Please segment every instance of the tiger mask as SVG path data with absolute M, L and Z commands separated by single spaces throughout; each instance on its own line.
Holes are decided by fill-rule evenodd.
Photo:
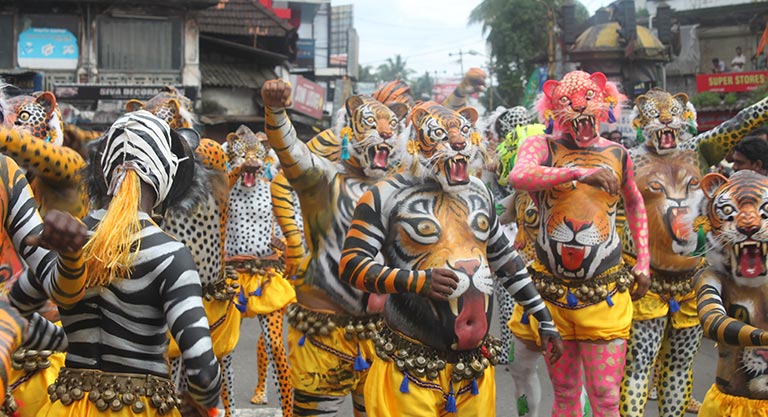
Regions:
M 242 185 L 249 188 L 255 186 L 257 178 L 263 173 L 265 165 L 266 151 L 258 135 L 251 131 L 247 126 L 242 125 L 233 133 L 228 133 L 226 140 L 226 147 L 230 170 L 241 168 L 240 177 L 242 181 Z
M 404 160 L 406 166 L 410 166 L 411 173 L 416 176 L 435 178 L 441 185 L 443 190 L 457 192 L 466 189 L 470 182 L 471 173 L 481 168 L 485 161 L 486 152 L 481 142 L 481 138 L 474 125 L 478 118 L 478 113 L 474 108 L 465 107 L 455 111 L 434 102 L 426 102 L 418 105 L 412 110 L 410 118 L 413 129 L 413 138 L 406 144 L 411 161 Z
M 542 89 L 543 94 L 539 99 L 536 106 L 539 112 L 543 117 L 549 131 L 561 131 L 570 135 L 579 147 L 588 147 L 594 145 L 600 138 L 599 134 L 601 122 L 614 120 L 618 117 L 616 113 L 620 108 L 619 104 L 625 97 L 619 93 L 614 83 L 608 82 L 604 74 L 599 72 L 590 74 L 580 71 L 572 71 L 564 76 L 563 81 L 549 80 L 544 83 Z
M 393 167 L 395 158 L 392 158 L 394 148 L 403 128 L 400 122 L 408 112 L 408 106 L 400 102 L 395 102 L 385 105 L 370 97 L 364 96 L 351 96 L 345 103 L 348 123 L 348 127 L 342 130 L 339 134 L 342 138 L 342 145 L 349 151 L 349 158 L 345 158 L 344 151 L 342 151 L 342 159 L 351 159 L 353 164 L 362 169 L 366 176 L 373 178 L 381 178 Z
M 751 171 L 738 171 L 728 179 L 717 173 L 707 174 L 701 181 L 701 188 L 707 198 L 704 215 L 709 222 L 710 230 L 707 234 L 708 250 L 707 259 L 712 267 L 733 277 L 736 283 L 743 286 L 758 287 L 768 284 L 768 178 Z
M 642 132 L 642 136 L 647 142 L 647 147 L 652 151 L 661 155 L 670 153 L 677 150 L 683 136 L 687 133 L 685 129 L 692 126 L 695 128 L 696 111 L 685 93 L 679 93 L 674 95 L 659 89 L 654 89 L 637 97 L 633 111 L 633 126 Z
M 62 146 L 64 137 L 60 111 L 55 96 L 50 91 L 32 93 L 34 95 L 20 95 L 7 99 L 4 111 L 4 124 L 20 131 L 29 133 L 33 136 L 52 143 L 57 146 Z
M 129 100 L 126 104 L 125 112 L 134 112 L 142 109 L 148 111 L 166 122 L 173 129 L 188 128 L 192 128 L 195 122 L 194 117 L 193 105 L 190 99 L 184 96 L 172 86 L 166 86 L 161 89 L 159 93 L 146 102 L 144 102 L 134 99 Z

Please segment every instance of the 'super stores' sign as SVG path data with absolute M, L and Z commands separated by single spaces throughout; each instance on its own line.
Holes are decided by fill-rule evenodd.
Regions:
M 767 83 L 768 83 L 768 71 L 758 71 L 754 72 L 739 72 L 696 75 L 697 85 L 697 92 L 704 92 L 706 91 L 719 93 L 736 92 L 744 92 L 751 91 Z

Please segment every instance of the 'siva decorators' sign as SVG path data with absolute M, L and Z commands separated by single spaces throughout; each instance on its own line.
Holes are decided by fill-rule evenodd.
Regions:
M 77 68 L 78 60 L 78 45 L 77 38 L 69 31 L 65 29 L 43 28 L 30 28 L 20 33 L 17 46 L 18 63 L 20 67 L 39 69 L 68 69 L 73 70 Z
M 767 83 L 768 83 L 768 71 L 756 71 L 754 72 L 736 72 L 698 75 L 696 76 L 697 86 L 697 91 L 702 92 L 707 91 L 720 93 L 723 92 L 742 92 L 751 91 Z

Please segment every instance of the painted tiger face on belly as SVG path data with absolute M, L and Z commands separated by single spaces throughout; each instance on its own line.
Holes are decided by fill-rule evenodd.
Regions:
M 447 334 L 454 334 L 455 338 L 449 347 L 454 350 L 465 350 L 477 347 L 487 333 L 492 311 L 491 306 L 492 302 L 493 282 L 486 254 L 487 243 L 491 231 L 490 208 L 486 199 L 482 199 L 479 193 L 484 192 L 481 185 L 473 183 L 470 191 L 459 195 L 450 193 L 419 191 L 408 194 L 392 213 L 392 240 L 400 243 L 396 246 L 384 248 L 385 258 L 392 260 L 395 265 L 408 265 L 413 269 L 449 268 L 459 277 L 458 286 L 447 302 L 435 302 L 421 297 L 422 302 L 432 303 L 436 318 Z

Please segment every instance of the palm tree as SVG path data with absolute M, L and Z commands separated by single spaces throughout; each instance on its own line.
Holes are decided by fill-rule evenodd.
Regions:
M 378 80 L 377 74 L 373 72 L 373 67 L 369 65 L 359 65 L 358 78 L 358 82 L 377 82 Z
M 407 63 L 399 54 L 392 58 L 387 58 L 386 62 L 378 67 L 378 78 L 383 81 L 392 81 L 397 79 L 407 81 L 409 76 L 414 72 L 412 69 L 407 68 Z
M 433 88 L 434 82 L 429 73 L 425 71 L 423 75 L 416 79 L 411 85 L 412 96 L 417 100 L 422 100 L 427 101 L 431 99 L 433 94 Z

